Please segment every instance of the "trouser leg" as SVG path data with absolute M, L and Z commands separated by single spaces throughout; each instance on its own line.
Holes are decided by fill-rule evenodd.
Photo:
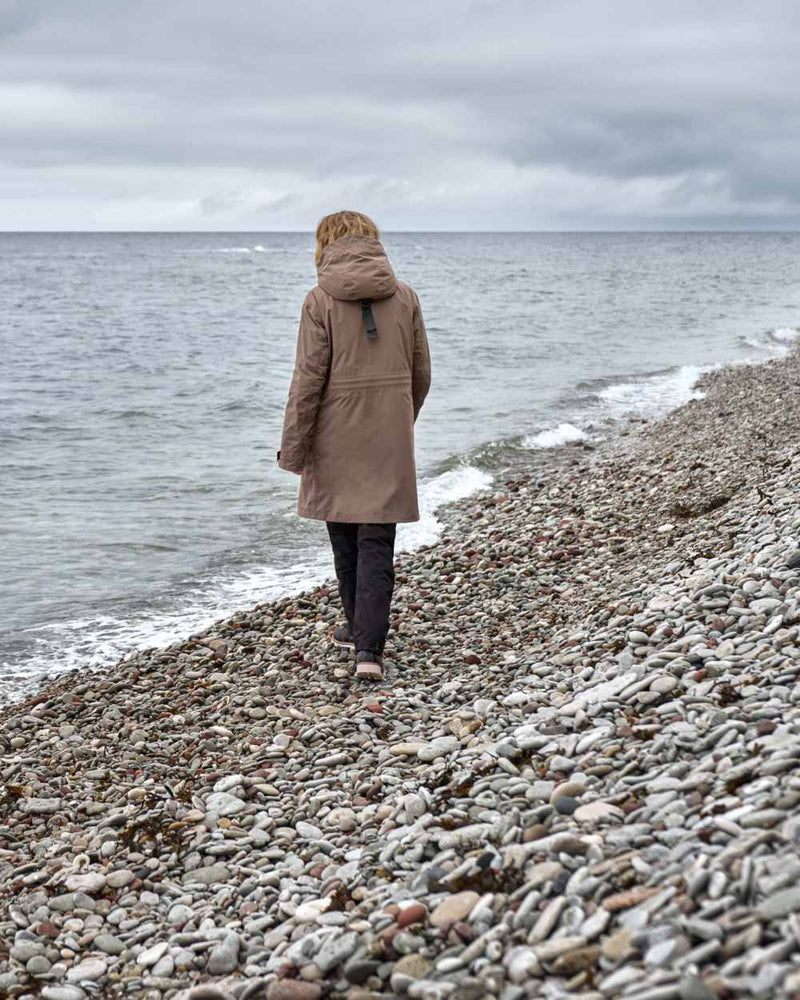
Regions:
M 345 616 L 352 630 L 354 626 L 357 584 L 358 538 L 358 523 L 326 522 L 333 553 L 339 592 Z
M 389 615 L 395 580 L 393 560 L 396 531 L 396 524 L 363 523 L 358 526 L 358 568 L 354 626 L 354 638 L 357 651 L 366 650 L 382 656 L 389 626 Z

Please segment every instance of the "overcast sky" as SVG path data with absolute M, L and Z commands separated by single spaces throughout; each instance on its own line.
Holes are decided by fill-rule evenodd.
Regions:
M 0 229 L 310 230 L 324 213 L 350 207 L 371 213 L 386 230 L 467 229 L 800 228 L 800 4 L 795 0 L 691 0 L 209 0 L 0 0 Z

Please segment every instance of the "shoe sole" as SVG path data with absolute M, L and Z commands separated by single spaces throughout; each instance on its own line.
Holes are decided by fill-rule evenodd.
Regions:
M 377 680 L 383 680 L 384 676 L 383 669 L 379 664 L 367 662 L 361 662 L 356 667 L 355 676 L 360 679 Z
M 332 637 L 331 640 L 333 644 L 342 648 L 355 649 L 355 643 L 352 641 L 346 642 L 348 641 L 339 640 Z

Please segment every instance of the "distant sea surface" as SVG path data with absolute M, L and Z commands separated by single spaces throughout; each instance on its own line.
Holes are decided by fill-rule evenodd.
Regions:
M 333 574 L 324 524 L 296 517 L 297 478 L 275 467 L 302 297 L 315 282 L 312 234 L 238 233 L 144 234 L 0 233 L 0 701 L 18 698 L 43 676 L 113 661 L 137 648 L 169 644 L 240 608 L 306 588 Z M 415 429 L 423 520 L 398 528 L 398 548 L 412 549 L 437 539 L 436 505 L 490 485 L 493 479 L 551 449 L 608 438 L 628 415 L 652 418 L 687 400 L 700 371 L 720 364 L 759 362 L 787 351 L 800 327 L 800 233 L 565 234 L 551 233 L 386 233 L 382 239 L 398 275 L 419 292 L 431 344 L 433 387 Z

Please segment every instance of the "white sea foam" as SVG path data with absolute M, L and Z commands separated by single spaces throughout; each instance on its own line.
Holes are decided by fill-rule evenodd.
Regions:
M 222 253 L 250 253 L 254 252 L 261 253 L 284 253 L 283 249 L 279 247 L 268 247 L 258 244 L 251 247 L 233 247 L 217 248 L 215 252 Z
M 793 344 L 800 339 L 800 328 L 778 328 L 769 332 L 771 338 L 782 344 Z
M 538 449 L 559 447 L 568 443 L 580 441 L 588 438 L 587 432 L 572 423 L 564 422 L 557 425 L 546 428 L 535 434 L 526 436 L 522 441 L 524 448 Z
M 419 495 L 420 521 L 398 525 L 396 546 L 398 550 L 413 551 L 424 545 L 433 544 L 441 534 L 442 527 L 435 515 L 436 509 L 448 502 L 464 498 L 489 487 L 494 479 L 490 473 L 471 465 L 461 465 L 434 478 L 420 483 Z
M 701 374 L 715 366 L 686 365 L 655 376 L 610 385 L 599 391 L 598 396 L 612 417 L 619 418 L 631 415 L 657 417 L 693 399 L 703 398 L 703 393 L 695 388 L 695 383 Z
M 800 339 L 800 328 L 793 328 L 781 327 L 757 334 L 744 335 L 741 340 L 750 347 L 777 356 L 784 356 Z

